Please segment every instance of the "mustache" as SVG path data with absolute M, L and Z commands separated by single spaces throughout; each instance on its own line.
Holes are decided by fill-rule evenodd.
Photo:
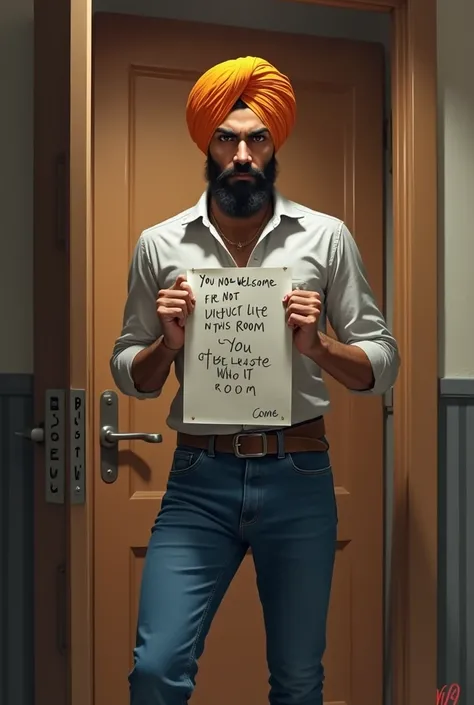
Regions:
M 247 163 L 248 164 L 236 164 L 232 167 L 230 167 L 219 174 L 216 181 L 221 182 L 231 177 L 244 174 L 252 176 L 257 179 L 266 180 L 266 177 L 263 171 Z

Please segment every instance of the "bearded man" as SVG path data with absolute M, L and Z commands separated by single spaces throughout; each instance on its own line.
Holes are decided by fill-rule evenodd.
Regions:
M 110 369 L 121 392 L 141 399 L 159 396 L 174 363 L 180 388 L 169 410 L 168 425 L 177 432 L 177 442 L 166 492 L 151 535 L 142 578 L 134 667 L 130 676 L 131 705 L 182 705 L 191 697 L 206 635 L 221 601 L 247 551 L 251 547 L 266 629 L 271 705 L 321 705 L 327 616 L 336 546 L 337 510 L 324 418 L 329 409 L 328 391 L 322 378 L 323 370 L 356 394 L 384 394 L 395 382 L 399 365 L 398 348 L 375 301 L 355 242 L 344 222 L 286 199 L 275 187 L 277 172 L 276 155 L 295 125 L 296 99 L 289 79 L 262 58 L 246 57 L 218 64 L 202 75 L 190 92 L 186 113 L 189 135 L 206 157 L 207 189 L 195 206 L 141 233 L 133 258 L 122 333 L 114 348 Z M 294 287 L 284 298 L 287 325 L 292 329 L 294 347 L 292 361 L 292 424 L 286 428 L 193 424 L 183 423 L 183 353 L 185 325 L 197 303 L 184 273 L 191 268 L 246 267 L 291 267 Z M 325 336 L 327 319 L 339 340 Z M 235 678 L 243 676 L 235 663 Z

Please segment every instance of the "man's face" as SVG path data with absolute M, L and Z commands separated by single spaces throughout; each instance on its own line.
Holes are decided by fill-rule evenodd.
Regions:
M 277 164 L 274 153 L 274 145 L 268 130 L 248 107 L 232 111 L 227 118 L 216 130 L 210 143 L 206 168 L 206 175 L 212 195 L 223 212 L 232 217 L 239 218 L 246 218 L 256 213 L 270 201 L 277 173 Z

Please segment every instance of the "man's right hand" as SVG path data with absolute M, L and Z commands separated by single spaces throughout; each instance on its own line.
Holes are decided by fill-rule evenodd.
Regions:
M 193 312 L 195 305 L 195 299 L 190 286 L 187 282 L 185 275 L 180 275 L 171 289 L 160 290 L 157 301 L 157 314 L 161 322 L 163 333 L 163 342 L 168 349 L 178 350 L 182 348 L 184 344 L 184 327 L 188 316 Z

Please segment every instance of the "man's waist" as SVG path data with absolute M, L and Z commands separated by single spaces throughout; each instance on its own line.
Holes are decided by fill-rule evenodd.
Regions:
M 177 437 L 177 444 L 215 452 L 230 453 L 238 457 L 246 458 L 253 457 L 263 457 L 267 455 L 276 455 L 281 456 L 287 453 L 323 451 L 327 451 L 328 445 L 325 439 L 325 427 L 324 416 L 320 417 L 282 429 L 270 429 L 254 431 L 243 431 L 235 434 L 213 435 L 197 435 L 178 432 Z

